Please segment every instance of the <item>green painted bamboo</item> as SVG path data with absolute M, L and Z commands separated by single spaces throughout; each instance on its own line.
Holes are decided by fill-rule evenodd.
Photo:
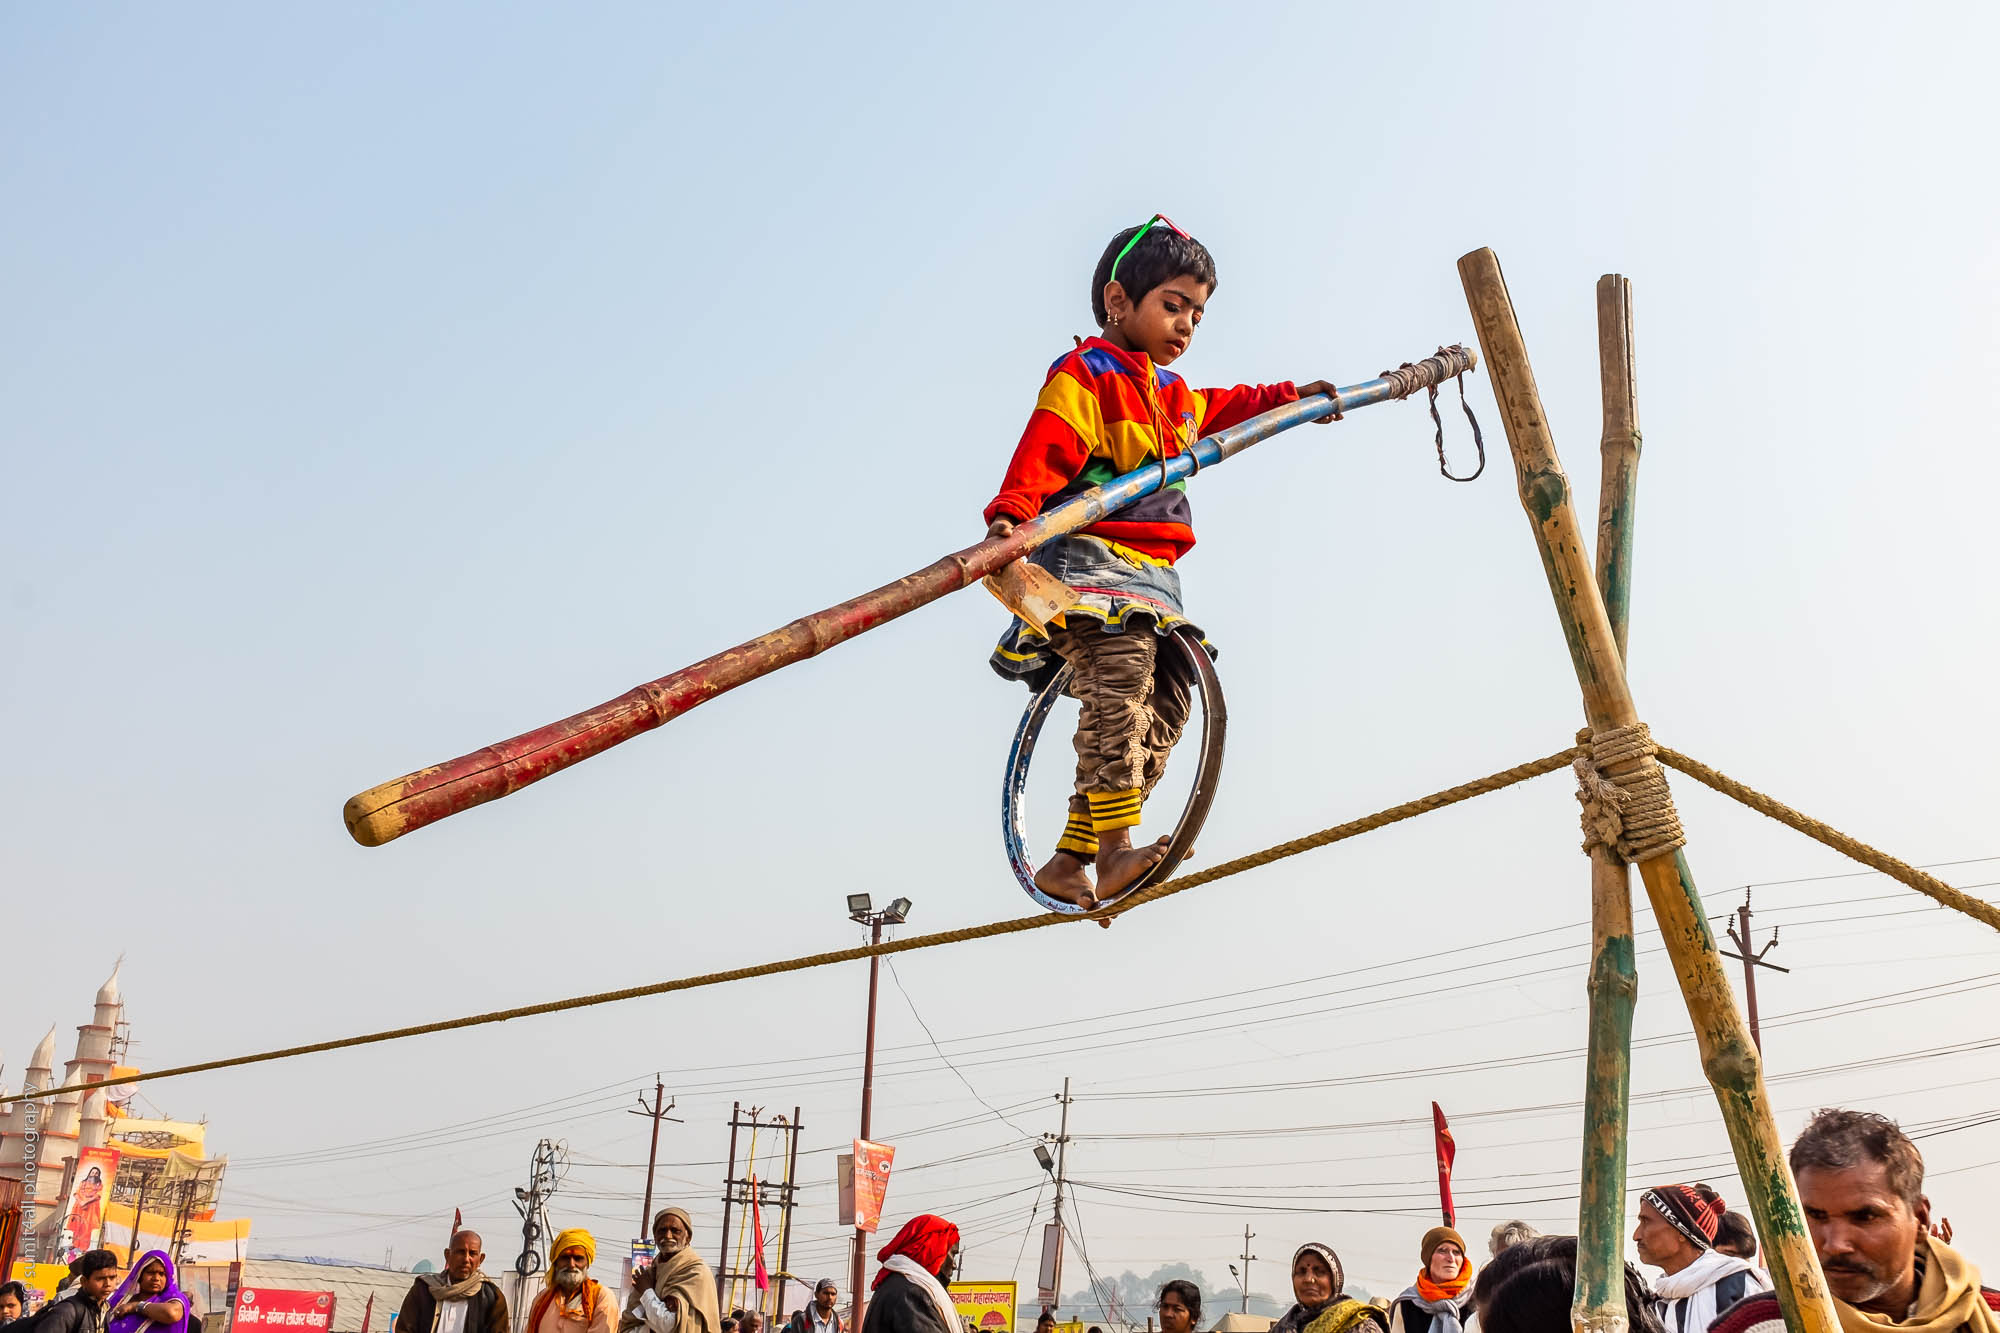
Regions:
M 1757 1220 L 1787 1326 L 1794 1333 L 1838 1333 L 1840 1325 L 1800 1212 L 1754 1046 L 1736 1006 L 1684 854 L 1642 860 L 1638 866 L 1691 1017 L 1706 1074 L 1717 1096 L 1753 1216 Z M 1589 558 L 1496 255 L 1484 248 L 1462 257 L 1458 265 L 1513 453 L 1521 499 L 1531 522 L 1592 729 L 1599 731 L 1636 725 L 1639 719 Z
M 1637 989 L 1630 867 L 1601 844 L 1590 852 L 1593 947 L 1589 979 L 1589 1049 L 1585 1087 L 1577 1273 L 1571 1320 L 1576 1333 L 1625 1333 L 1628 1323 L 1624 1299 L 1623 1250 L 1627 1170 L 1631 1032 Z M 1596 288 L 1604 427 L 1601 443 L 1601 477 L 1595 573 L 1620 656 L 1626 662 L 1635 494 L 1639 444 L 1631 335 L 1630 283 L 1620 275 L 1603 275 Z
M 1630 281 L 1619 274 L 1606 274 L 1599 279 L 1596 290 L 1599 339 L 1601 393 L 1604 417 L 1600 447 L 1601 463 L 1596 564 L 1597 580 L 1621 659 L 1628 662 L 1628 629 L 1637 473 L 1642 443 L 1637 412 Z

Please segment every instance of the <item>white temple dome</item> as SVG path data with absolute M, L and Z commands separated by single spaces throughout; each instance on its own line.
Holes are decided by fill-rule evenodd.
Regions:
M 35 1048 L 27 1066 L 31 1070 L 51 1071 L 54 1065 L 55 1028 L 53 1024 L 48 1032 Z

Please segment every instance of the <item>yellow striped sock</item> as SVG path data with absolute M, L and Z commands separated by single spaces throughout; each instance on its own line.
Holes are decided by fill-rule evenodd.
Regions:
M 1093 829 L 1100 834 L 1109 829 L 1136 826 L 1141 822 L 1142 797 L 1139 788 L 1124 791 L 1086 793 Z
M 1068 817 L 1064 832 L 1057 844 L 1057 849 L 1083 857 L 1094 857 L 1099 848 L 1098 839 L 1089 816 L 1072 812 Z

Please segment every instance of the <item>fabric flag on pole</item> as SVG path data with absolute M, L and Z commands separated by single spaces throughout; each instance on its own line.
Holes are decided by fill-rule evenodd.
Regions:
M 1455 1226 L 1455 1209 L 1452 1196 L 1451 1177 L 1456 1150 L 1454 1140 L 1441 1107 L 1434 1101 L 1432 1105 L 1439 1191 L 1444 1224 L 1449 1227 Z
M 374 1294 L 371 1290 L 368 1297 L 361 1326 L 361 1333 L 370 1333 L 370 1326 L 372 1319 L 372 1313 Z
M 761 1225 L 760 1191 L 756 1177 L 752 1174 L 749 1179 L 754 1245 L 754 1271 L 756 1288 L 761 1292 L 769 1289 L 770 1279 L 765 1258 L 764 1236 Z
M 455 1208 L 451 1234 L 455 1237 L 463 1228 L 462 1215 L 461 1210 Z

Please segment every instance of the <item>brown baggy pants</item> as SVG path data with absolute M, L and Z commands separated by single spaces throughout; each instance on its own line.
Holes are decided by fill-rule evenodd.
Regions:
M 1120 632 L 1109 632 L 1095 619 L 1072 615 L 1068 628 L 1051 630 L 1051 647 L 1075 669 L 1070 691 L 1079 700 L 1080 714 L 1074 742 L 1078 760 L 1070 821 L 1060 847 L 1082 855 L 1095 850 L 1095 837 L 1083 837 L 1083 827 L 1093 832 L 1138 824 L 1143 801 L 1163 775 L 1168 759 L 1189 721 L 1193 681 L 1178 647 L 1169 644 L 1142 619 Z

